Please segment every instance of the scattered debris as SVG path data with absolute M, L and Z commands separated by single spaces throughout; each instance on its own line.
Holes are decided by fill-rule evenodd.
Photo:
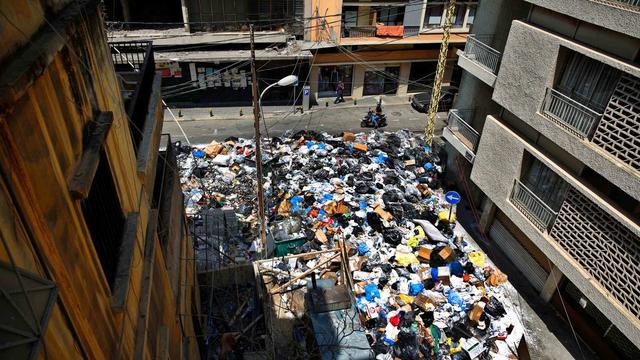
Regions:
M 214 268 L 229 261 L 257 260 L 262 251 L 277 258 L 253 262 L 264 284 L 266 303 L 274 307 L 270 331 L 277 348 L 294 352 L 296 357 L 312 354 L 305 341 L 292 335 L 297 325 L 315 329 L 316 347 L 321 350 L 332 348 L 345 356 L 353 353 L 346 350 L 342 339 L 319 338 L 317 330 L 337 319 L 352 316 L 349 328 L 355 343 L 366 337 L 367 357 L 382 359 L 475 359 L 483 355 L 498 358 L 514 358 L 524 330 L 504 288 L 507 280 L 465 236 L 455 233 L 456 217 L 444 198 L 440 183 L 443 169 L 440 159 L 421 137 L 404 130 L 396 132 L 344 133 L 337 136 L 307 131 L 267 140 L 264 145 L 265 191 L 269 228 L 266 249 L 262 248 L 257 235 L 257 215 L 255 207 L 255 157 L 253 140 L 231 138 L 221 143 L 213 142 L 202 149 L 183 147 L 180 157 L 182 185 L 188 216 L 192 219 L 196 236 L 205 251 L 196 255 L 204 267 Z M 288 330 L 274 329 L 274 319 L 282 319 Z M 320 319 L 317 314 L 334 312 L 333 317 Z M 318 303 L 318 299 L 335 301 Z

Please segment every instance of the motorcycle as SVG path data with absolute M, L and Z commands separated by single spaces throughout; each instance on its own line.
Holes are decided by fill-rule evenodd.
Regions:
M 361 127 L 379 128 L 387 126 L 387 119 L 385 113 L 374 113 L 373 111 L 369 111 L 361 120 Z

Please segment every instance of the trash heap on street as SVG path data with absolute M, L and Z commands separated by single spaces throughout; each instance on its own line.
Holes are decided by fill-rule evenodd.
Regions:
M 310 278 L 322 280 L 324 287 L 348 285 L 350 305 L 357 313 L 370 347 L 370 357 L 382 359 L 475 359 L 487 354 L 500 359 L 514 358 L 523 331 L 519 317 L 507 294 L 507 279 L 464 234 L 456 231 L 456 215 L 446 202 L 440 184 L 442 173 L 442 159 L 420 137 L 402 129 L 398 132 L 342 133 L 337 136 L 307 131 L 271 139 L 264 144 L 265 192 L 269 224 L 267 254 L 279 257 L 342 249 L 346 266 L 326 267 L 330 262 L 329 255 L 305 256 L 268 262 L 270 269 L 277 274 L 268 283 L 280 293 L 311 290 Z M 229 237 L 215 245 L 225 258 L 255 260 L 261 248 L 257 234 L 257 216 L 255 207 L 255 145 L 252 140 L 232 138 L 220 143 L 214 142 L 202 148 L 184 148 L 179 158 L 187 214 L 202 225 L 207 213 L 215 209 L 234 212 L 242 226 L 241 235 Z M 295 319 L 299 316 L 298 310 L 290 312 Z M 303 302 L 306 312 L 310 311 L 310 304 Z

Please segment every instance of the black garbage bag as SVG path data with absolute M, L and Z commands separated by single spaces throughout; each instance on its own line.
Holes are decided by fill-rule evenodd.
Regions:
M 399 230 L 391 228 L 387 229 L 383 229 L 382 233 L 384 241 L 394 246 L 396 246 L 400 244 L 402 240 L 402 234 Z
M 382 198 L 386 206 L 388 207 L 390 203 L 395 203 L 404 201 L 404 194 L 398 190 L 389 190 L 391 191 L 386 191 L 382 196 Z
M 366 183 L 360 182 L 362 183 L 358 183 L 355 187 L 355 191 L 359 194 L 366 194 L 370 192 L 370 188 Z
M 330 175 L 329 171 L 321 168 L 321 169 L 314 171 L 313 175 L 314 179 L 319 180 L 328 180 Z
M 433 311 L 426 311 L 428 312 L 421 313 L 420 316 L 422 320 L 425 327 L 428 327 L 433 324 L 434 320 L 434 315 Z
M 439 246 L 435 248 L 434 248 L 431 253 L 429 263 L 430 267 L 434 268 L 446 265 L 446 261 L 439 255 L 440 251 L 444 248 L 443 246 Z
M 388 206 L 385 202 L 385 205 L 390 213 L 391 213 L 396 221 L 400 221 L 405 218 L 404 217 L 404 209 L 402 205 L 400 204 L 390 204 Z
M 495 318 L 500 317 L 506 314 L 506 312 L 502 303 L 495 297 L 491 297 L 488 303 L 486 304 L 485 309 L 485 313 L 486 313 Z
M 454 324 L 451 330 L 451 336 L 453 339 L 453 341 L 457 342 L 462 338 L 469 338 L 473 337 L 473 333 L 470 332 L 469 329 L 468 325 L 461 321 L 459 321 Z
M 372 229 L 377 232 L 382 232 L 383 228 L 382 220 L 380 216 L 377 213 L 373 212 L 368 212 L 367 215 L 367 222 Z M 401 239 L 397 241 L 399 242 Z
M 398 358 L 402 360 L 419 360 L 419 350 L 417 336 L 415 333 L 402 331 L 397 336 L 398 340 L 394 345 L 394 355 Z
M 470 261 L 468 261 L 464 266 L 464 271 L 468 274 L 474 274 L 475 272 L 475 268 L 474 264 Z

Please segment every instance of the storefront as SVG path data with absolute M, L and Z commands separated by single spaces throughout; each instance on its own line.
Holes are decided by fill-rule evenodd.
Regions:
M 318 85 L 318 97 L 331 97 L 336 96 L 336 87 L 339 81 L 344 82 L 344 89 L 343 96 L 350 96 L 352 91 L 353 75 L 353 65 L 334 65 L 330 66 L 322 66 L 319 68 Z
M 388 67 L 373 69 L 369 68 L 364 72 L 363 96 L 371 95 L 396 95 L 398 89 L 398 85 L 400 72 L 400 66 L 386 66 Z

